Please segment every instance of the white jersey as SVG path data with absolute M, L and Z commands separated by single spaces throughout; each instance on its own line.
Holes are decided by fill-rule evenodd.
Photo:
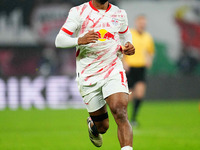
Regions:
M 124 71 L 121 59 L 122 57 L 120 38 L 120 34 L 125 34 L 128 30 L 128 22 L 126 13 L 124 10 L 120 9 L 116 6 L 109 4 L 108 10 L 98 10 L 93 6 L 92 1 L 90 1 L 79 6 L 73 7 L 70 11 L 67 19 L 61 30 L 70 35 L 74 34 L 77 37 L 81 37 L 85 35 L 89 31 L 93 30 L 99 34 L 99 40 L 95 43 L 85 45 L 81 45 L 77 46 L 76 54 L 77 72 L 77 80 L 79 84 L 86 85 L 93 85 L 99 81 L 118 74 L 122 71 Z

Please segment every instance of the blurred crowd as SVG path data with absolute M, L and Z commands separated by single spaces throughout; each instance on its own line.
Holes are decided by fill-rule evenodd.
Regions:
M 46 76 L 53 75 L 66 75 L 66 74 L 74 76 L 75 74 L 75 61 L 73 56 L 75 56 L 74 52 L 69 53 L 63 50 L 59 50 L 43 42 L 38 45 L 15 45 L 11 46 L 0 44 L 0 77 L 4 78 L 11 76 L 22 76 L 26 75 L 31 76 L 42 75 Z M 32 14 L 35 8 L 39 6 L 45 6 L 45 4 L 50 4 L 70 3 L 70 5 L 76 4 L 74 0 L 73 1 L 65 0 L 0 0 L 0 17 L 3 16 L 6 20 L 7 25 L 9 26 L 14 23 L 10 19 L 13 15 L 17 9 L 21 11 L 21 21 L 20 25 L 27 29 L 34 30 L 31 23 L 32 19 Z

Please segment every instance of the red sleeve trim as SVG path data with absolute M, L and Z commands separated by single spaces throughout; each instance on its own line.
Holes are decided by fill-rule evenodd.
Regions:
M 129 28 L 128 26 L 127 29 L 125 31 L 121 32 L 119 32 L 119 34 L 123 34 L 127 32 Z
M 74 35 L 72 34 L 74 33 L 68 30 L 63 27 L 62 29 L 61 27 L 61 30 L 70 35 Z

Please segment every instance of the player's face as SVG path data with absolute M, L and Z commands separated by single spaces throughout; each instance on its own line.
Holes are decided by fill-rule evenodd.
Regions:
M 141 32 L 145 31 L 147 23 L 147 21 L 145 17 L 139 17 L 136 21 L 136 26 L 137 30 L 139 30 Z
M 98 2 L 102 4 L 104 4 L 109 0 L 95 0 Z

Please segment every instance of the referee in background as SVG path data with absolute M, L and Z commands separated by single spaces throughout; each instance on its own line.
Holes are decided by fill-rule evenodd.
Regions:
M 133 101 L 133 112 L 131 118 L 131 122 L 133 126 L 137 126 L 138 125 L 137 118 L 138 111 L 144 98 L 146 90 L 146 70 L 150 68 L 151 68 L 153 62 L 154 52 L 154 44 L 152 36 L 147 32 L 144 30 L 146 30 L 147 20 L 145 15 L 138 15 L 135 20 L 135 29 L 131 29 L 131 31 L 133 39 L 133 44 L 135 47 L 136 51 L 135 55 L 129 56 L 128 55 L 124 56 L 123 63 L 124 63 L 124 67 L 127 73 L 129 88 L 132 93 L 129 98 L 130 101 Z

